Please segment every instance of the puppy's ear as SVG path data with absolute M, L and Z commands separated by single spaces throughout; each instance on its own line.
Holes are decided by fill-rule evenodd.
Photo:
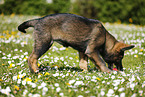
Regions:
M 120 52 L 121 51 L 125 51 L 133 48 L 135 46 L 133 45 L 129 45 L 121 42 L 117 42 L 114 47 L 114 49 L 113 47 L 114 51 Z
M 121 51 L 124 51 L 129 50 L 135 47 L 133 46 L 135 45 L 131 45 L 125 44 L 124 47 L 121 47 Z

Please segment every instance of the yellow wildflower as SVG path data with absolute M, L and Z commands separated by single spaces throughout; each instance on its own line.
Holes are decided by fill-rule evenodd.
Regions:
M 101 79 L 97 77 L 96 79 L 100 81 Z
M 17 78 L 18 79 L 21 77 L 18 75 Z
M 138 55 L 134 55 L 134 57 L 138 58 Z
M 1 78 L 0 81 L 3 81 Z
M 26 82 L 31 81 L 33 81 L 31 79 L 27 77 L 26 80 Z
M 48 78 L 45 79 L 48 80 Z
M 70 84 L 68 83 L 65 84 L 70 86 Z
M 14 89 L 19 90 L 19 87 L 15 85 L 14 88 Z
M 8 33 L 6 36 L 7 39 L 11 37 L 10 33 L 9 35 Z
M 15 13 L 12 13 L 10 16 L 12 19 L 15 15 Z
M 39 68 L 41 64 L 38 63 L 37 65 Z
M 143 49 L 140 49 L 141 52 L 143 52 Z
M 4 65 L 6 64 L 1 64 Z
M 65 49 L 68 50 L 68 48 Z
M 1 13 L 0 16 L 4 16 L 4 13 Z
M 12 31 L 11 34 L 14 35 L 18 33 L 16 31 Z
M 129 18 L 129 22 L 132 23 L 133 22 L 132 18 Z
M 0 36 L 0 38 L 4 38 L 4 36 Z
M 24 59 L 27 60 L 26 56 Z
M 44 76 L 49 75 L 50 75 L 47 71 Z
M 22 76 L 23 79 L 25 76 Z
M 2 32 L 5 34 L 9 34 L 9 32 L 10 31 L 6 30 Z
M 34 82 L 36 83 L 38 80 L 36 78 Z
M 11 63 L 8 68 L 11 68 L 15 66 L 15 65 Z

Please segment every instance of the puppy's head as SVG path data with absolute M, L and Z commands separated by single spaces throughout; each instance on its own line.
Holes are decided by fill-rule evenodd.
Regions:
M 124 56 L 124 52 L 127 50 L 131 49 L 135 46 L 133 45 L 129 45 L 121 42 L 117 42 L 114 46 L 112 50 L 111 55 L 110 53 L 107 59 L 107 63 L 111 64 L 115 64 L 115 66 L 116 66 L 118 70 L 123 71 L 122 60 Z

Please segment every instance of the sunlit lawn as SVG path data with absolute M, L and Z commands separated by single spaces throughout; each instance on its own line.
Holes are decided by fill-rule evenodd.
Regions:
M 17 16 L 13 14 L 10 16 L 5 16 L 1 15 L 0 18 L 0 78 L 0 97 L 10 96 L 14 96 L 18 97 L 22 96 L 35 97 L 52 97 L 56 96 L 57 97 L 90 97 L 126 97 L 136 97 L 145 96 L 145 36 L 145 27 L 139 26 L 140 25 L 122 24 L 116 23 L 112 24 L 108 23 L 104 23 L 104 25 L 107 29 L 113 35 L 119 40 L 124 40 L 128 44 L 134 44 L 136 47 L 133 49 L 126 52 L 123 60 L 124 72 L 117 72 L 115 71 L 111 73 L 105 73 L 101 72 L 96 69 L 94 64 L 89 61 L 88 72 L 80 70 L 78 63 L 79 63 L 79 59 L 77 51 L 70 48 L 66 48 L 56 43 L 55 43 L 47 53 L 40 58 L 38 64 L 39 68 L 44 68 L 39 74 L 31 74 L 28 67 L 27 62 L 28 57 L 32 51 L 33 47 L 33 37 L 32 35 L 33 29 L 29 29 L 25 35 L 17 30 L 17 26 L 24 21 L 30 19 L 38 17 L 36 16 Z

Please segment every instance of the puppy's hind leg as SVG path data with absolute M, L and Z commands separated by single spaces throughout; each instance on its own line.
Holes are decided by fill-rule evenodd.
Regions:
M 34 34 L 35 42 L 34 43 L 34 47 L 32 52 L 28 59 L 28 63 L 30 71 L 33 73 L 37 73 L 39 70 L 38 69 L 37 62 L 40 57 L 51 47 L 52 43 L 53 43 L 50 35 L 42 34 L 44 33 L 40 34 L 36 34 L 39 32 L 37 31 L 35 31 Z
M 83 52 L 79 52 L 79 61 L 80 59 L 79 65 L 81 69 L 86 70 L 87 70 L 87 66 L 88 60 L 87 54 L 86 56 Z

